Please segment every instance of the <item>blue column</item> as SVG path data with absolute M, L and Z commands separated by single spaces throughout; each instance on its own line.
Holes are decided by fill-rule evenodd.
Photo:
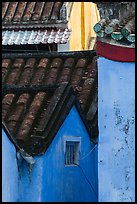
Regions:
M 135 178 L 135 150 L 135 95 L 135 63 L 126 63 L 109 60 L 102 57 L 98 58 L 98 104 L 99 108 L 98 113 L 99 135 L 98 158 L 98 166 L 99 198 L 99 202 L 130 202 L 135 200 L 135 184 L 134 186 Z

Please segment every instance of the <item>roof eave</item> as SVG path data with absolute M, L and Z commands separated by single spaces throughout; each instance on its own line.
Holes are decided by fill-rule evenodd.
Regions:
M 3 87 L 3 94 L 6 94 L 11 92 L 13 93 L 17 93 L 17 92 L 21 93 L 25 91 L 26 92 L 31 91 L 29 90 L 36 92 L 42 90 L 49 90 L 54 89 L 56 93 L 55 94 L 52 99 L 46 112 L 45 119 L 46 120 L 43 119 L 42 123 L 37 127 L 37 134 L 35 135 L 31 135 L 31 137 L 26 140 L 25 143 L 20 140 L 15 141 L 13 137 L 13 140 L 12 140 L 15 145 L 19 149 L 24 149 L 24 151 L 28 154 L 32 156 L 44 154 L 53 140 L 63 123 L 73 106 L 75 105 L 80 116 L 86 128 L 90 138 L 93 143 L 96 143 L 96 141 L 92 136 L 92 127 L 87 120 L 85 115 L 83 111 L 72 87 L 69 83 L 62 83 L 64 84 L 59 84 L 55 86 L 40 86 L 42 87 L 36 86 L 20 86 L 16 88 L 15 86 L 7 86 Z M 9 130 L 7 135 L 11 135 Z M 38 135 L 40 134 L 41 136 Z
M 18 29 L 16 30 L 23 29 L 36 29 L 40 28 L 38 29 L 53 28 L 58 28 L 63 29 L 67 28 L 67 25 L 68 21 L 64 20 L 65 21 L 59 20 L 54 21 L 56 20 L 54 20 L 50 21 L 52 20 L 48 20 L 46 21 L 40 21 L 32 22 L 34 21 L 23 22 L 19 23 L 21 22 L 10 22 L 12 23 L 7 22 L 3 22 L 2 24 L 2 28 L 3 30 L 10 29 Z
M 57 57 L 72 57 L 70 56 L 77 57 L 77 56 L 82 57 L 87 56 L 92 57 L 96 56 L 96 50 L 79 51 L 75 51 L 59 52 L 55 51 L 49 52 L 42 52 L 38 51 L 40 52 L 33 51 L 35 52 L 31 52 L 26 50 L 23 54 L 21 51 L 21 53 L 13 51 L 12 52 L 4 53 L 3 51 L 2 56 L 3 60 L 4 58 L 8 58 L 13 59 L 22 57 L 24 58 L 37 57 L 35 58 L 48 57 L 52 58 Z

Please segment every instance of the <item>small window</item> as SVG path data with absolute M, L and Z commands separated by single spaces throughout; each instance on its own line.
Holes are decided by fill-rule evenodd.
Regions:
M 79 142 L 71 141 L 66 141 L 66 145 L 65 160 L 65 164 L 68 165 L 77 165 L 79 160 L 79 144 L 80 144 Z

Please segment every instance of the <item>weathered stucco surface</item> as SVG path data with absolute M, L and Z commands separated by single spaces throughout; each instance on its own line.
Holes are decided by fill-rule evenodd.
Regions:
M 84 124 L 83 123 L 75 106 L 71 110 L 61 127 L 57 134 L 48 148 L 44 155 L 35 157 L 35 163 L 29 176 L 28 168 L 24 160 L 20 163 L 21 173 L 19 188 L 19 202 L 25 201 L 32 202 L 64 202 L 93 201 L 97 201 L 98 197 L 97 192 L 98 185 L 97 170 L 97 148 L 98 146 L 91 142 L 88 134 Z M 79 166 L 65 166 L 65 155 L 64 146 L 67 139 L 75 140 L 80 139 L 81 145 Z
M 100 57 L 98 60 L 98 100 L 99 112 L 98 112 L 99 130 L 98 160 L 99 196 L 99 202 L 131 202 L 135 201 L 135 63 L 125 63 L 113 61 Z

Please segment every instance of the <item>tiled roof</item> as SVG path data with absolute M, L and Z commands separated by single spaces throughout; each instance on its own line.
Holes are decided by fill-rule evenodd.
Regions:
M 60 84 L 67 82 L 71 84 L 82 108 L 85 114 L 87 119 L 94 130 L 92 136 L 96 137 L 98 133 L 97 120 L 97 57 L 95 51 L 84 51 L 80 52 L 72 52 L 60 53 L 56 52 L 40 53 L 28 53 L 24 54 L 16 53 L 3 54 L 2 65 L 2 82 L 3 86 L 7 86 L 11 85 L 19 86 L 30 85 L 45 86 Z M 31 121 L 27 122 L 28 118 L 32 121 L 33 119 L 38 120 L 37 114 L 34 113 L 33 109 L 38 109 L 42 107 L 43 100 L 47 99 L 51 96 L 49 96 L 42 92 L 35 96 L 35 103 L 33 102 L 34 96 L 32 97 L 28 94 L 24 94 L 17 98 L 13 93 L 5 95 L 2 104 L 3 104 L 2 111 L 3 111 L 2 116 L 8 127 L 10 126 L 11 131 L 13 131 L 13 125 L 16 126 L 16 121 L 18 121 L 20 116 L 19 116 L 27 105 L 22 105 L 27 103 L 30 107 L 30 114 L 31 115 L 27 116 L 28 110 L 23 124 L 27 132 L 32 127 L 30 122 Z M 24 135 L 23 129 L 20 129 L 20 138 L 25 136 Z M 14 112 L 10 111 L 10 107 L 14 107 Z
M 64 2 L 2 2 L 2 45 L 6 46 L 7 45 L 17 45 L 34 44 L 38 44 L 43 43 L 41 44 L 57 43 L 55 44 L 66 43 L 69 39 L 69 38 L 71 31 L 72 30 L 68 29 L 65 11 L 64 12 L 65 7 L 63 3 Z
M 94 30 L 96 33 L 98 37 L 105 39 L 109 42 L 113 44 L 120 44 L 118 43 L 125 45 L 134 46 L 135 40 L 135 3 L 133 2 L 98 2 L 99 12 L 100 10 L 101 19 L 98 23 L 94 25 Z M 112 40 L 111 42 L 109 41 Z
M 2 32 L 2 45 L 17 45 L 34 44 L 38 44 L 43 43 L 41 44 L 60 43 L 67 43 L 68 40 L 70 35 L 70 30 L 68 29 L 48 29 L 44 30 L 27 30 L 23 31 L 21 30 L 17 31 L 11 30 L 13 31 L 9 31 L 7 30 Z
M 75 95 L 73 90 L 68 83 L 61 84 L 63 85 L 49 86 L 8 86 L 3 89 L 3 117 L 4 123 L 8 128 L 10 134 L 10 138 L 13 138 L 14 143 L 20 148 L 18 149 L 23 149 L 30 155 L 34 155 L 44 153 L 49 145 L 56 134 L 62 123 L 69 112 L 72 106 L 75 104 L 82 118 L 82 119 L 86 126 L 90 136 L 91 136 L 91 128 L 85 119 L 81 109 Z
M 63 2 L 2 2 L 2 24 L 6 26 L 15 25 L 20 25 L 20 24 L 24 25 L 35 24 L 55 22 L 63 19 L 60 19 L 60 11 L 63 4 Z

